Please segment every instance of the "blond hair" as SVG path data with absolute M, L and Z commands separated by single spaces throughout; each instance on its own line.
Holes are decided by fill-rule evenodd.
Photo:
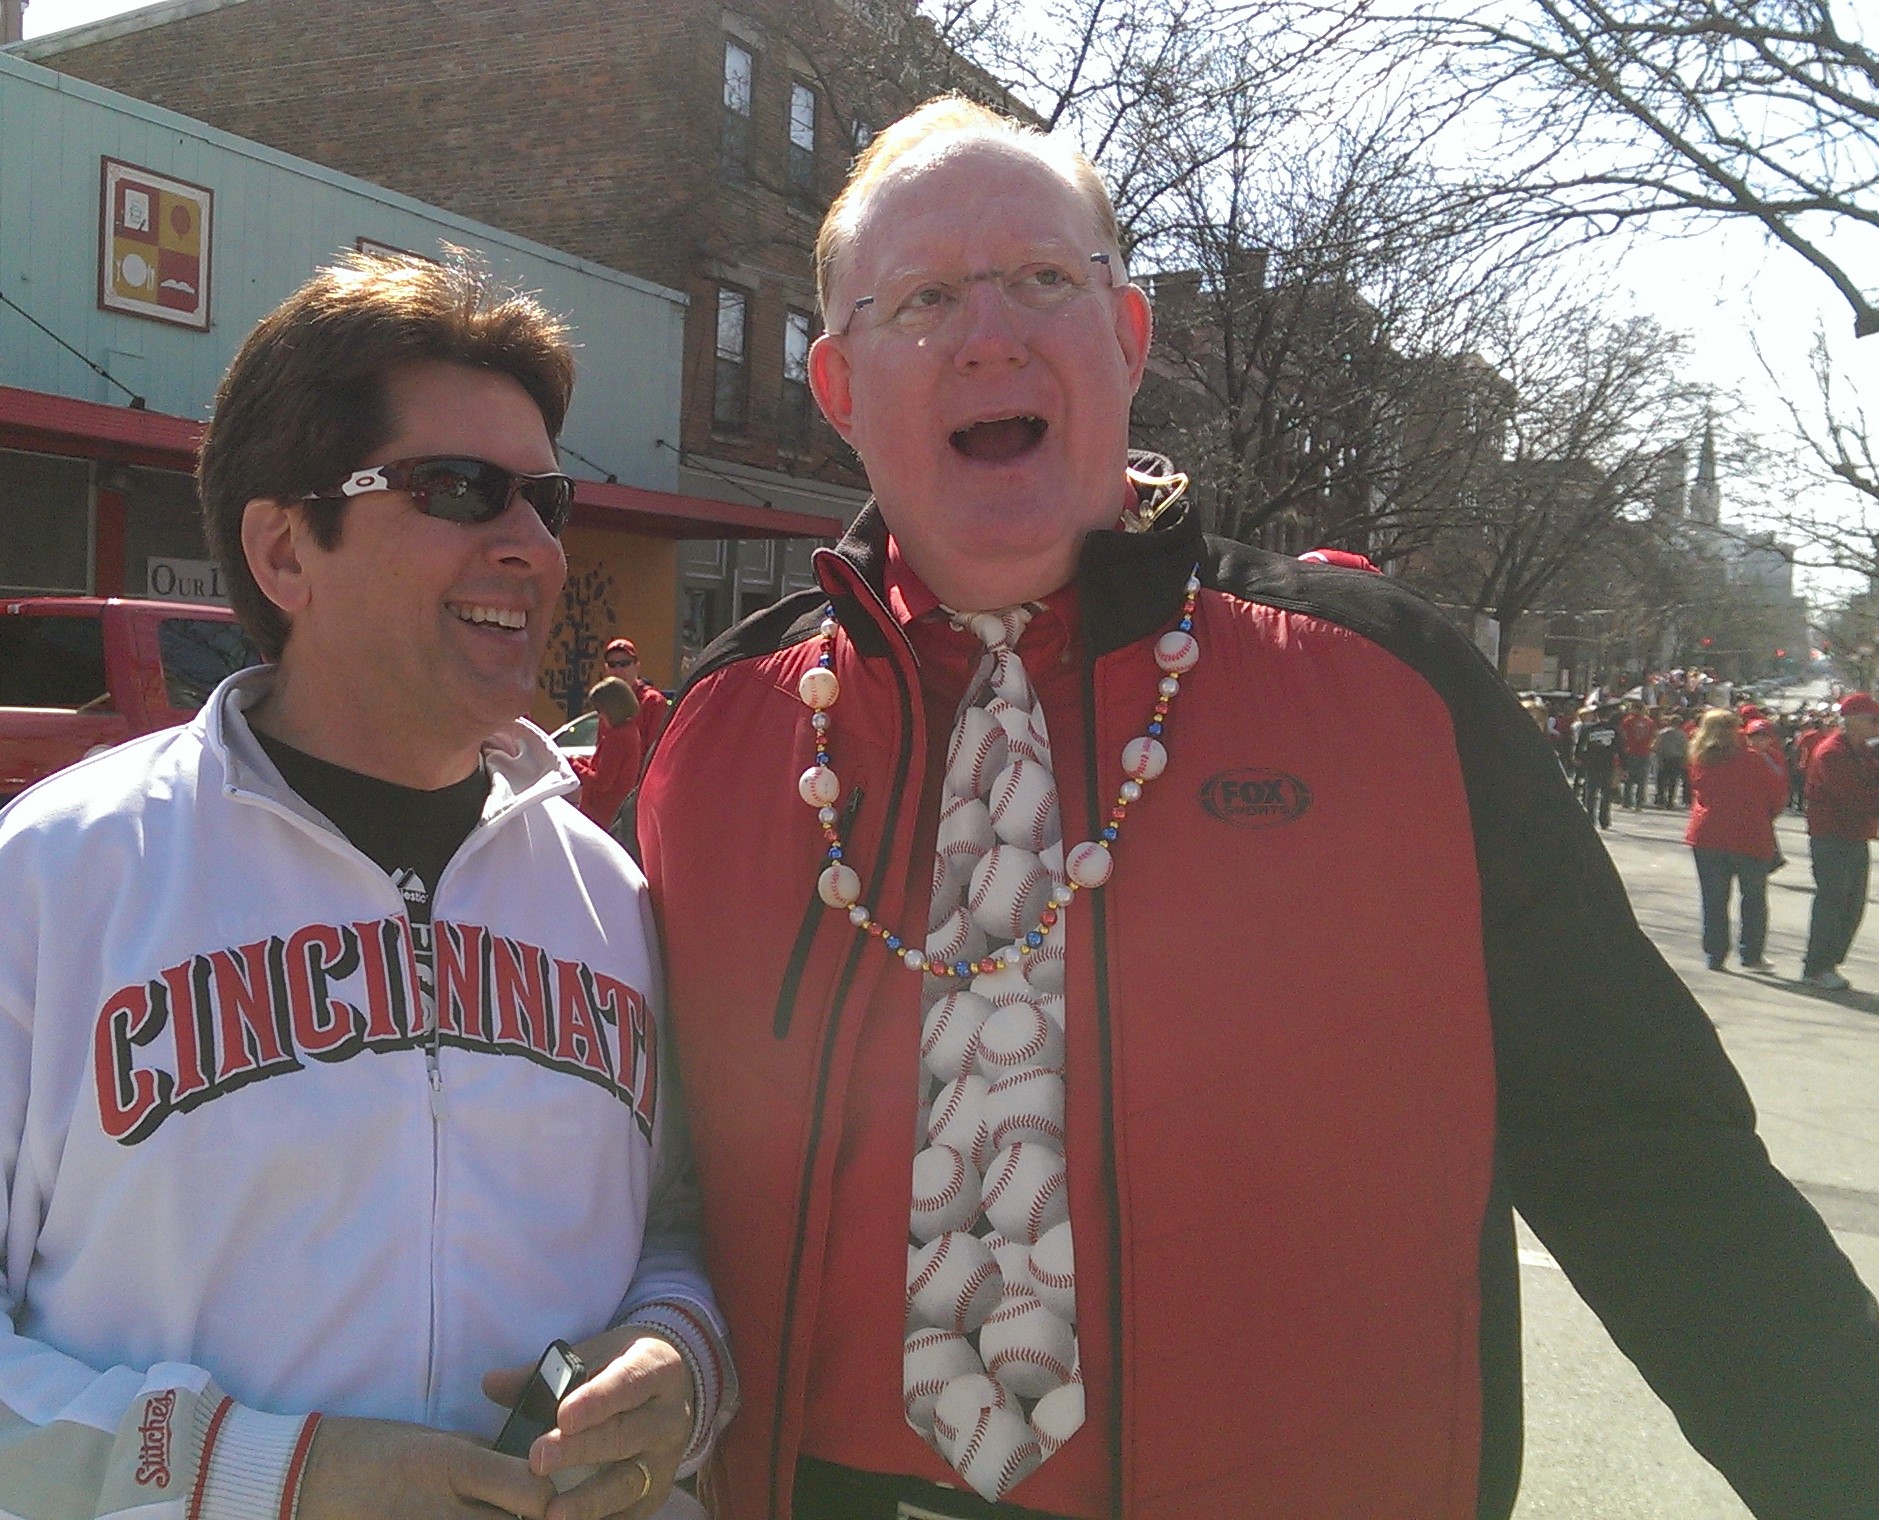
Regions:
M 921 150 L 932 152 L 940 141 L 985 141 L 1017 147 L 1063 175 L 1089 206 L 1102 246 L 1094 252 L 1109 252 L 1114 260 L 1111 272 L 1116 286 L 1127 282 L 1121 263 L 1120 233 L 1113 202 L 1093 163 L 1074 145 L 954 92 L 930 99 L 876 135 L 856 160 L 846 183 L 824 217 L 816 240 L 815 267 L 818 300 L 827 326 L 830 314 L 829 301 L 838 263 L 853 241 L 870 198 L 900 163 Z
M 1690 760 L 1695 764 L 1708 765 L 1737 748 L 1741 721 L 1737 713 L 1725 708 L 1711 708 L 1699 720 L 1697 733 L 1692 742 L 1690 750 Z

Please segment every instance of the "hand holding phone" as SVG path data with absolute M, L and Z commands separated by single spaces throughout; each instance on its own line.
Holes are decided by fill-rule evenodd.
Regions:
M 584 1363 L 567 1343 L 557 1338 L 546 1349 L 530 1377 L 495 1442 L 494 1451 L 526 1460 L 536 1440 L 556 1427 L 560 1403 L 590 1375 Z M 566 1469 L 551 1475 L 558 1491 L 565 1492 L 597 1470 L 591 1466 Z

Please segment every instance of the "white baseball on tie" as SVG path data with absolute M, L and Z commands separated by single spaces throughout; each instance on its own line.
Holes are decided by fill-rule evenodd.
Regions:
M 932 1420 L 933 1433 L 942 1453 L 951 1462 L 953 1452 L 963 1440 L 970 1435 L 983 1410 L 1008 1408 L 1011 1399 L 1004 1387 L 984 1372 L 981 1368 L 956 1375 L 936 1397 Z
M 928 936 L 924 949 L 929 961 L 950 962 L 976 960 L 984 955 L 986 948 L 986 932 L 964 906 L 949 914 Z
M 1036 1000 L 1039 1007 L 1056 1026 L 1061 1034 L 1066 1028 L 1065 998 L 1060 994 L 1039 996 Z
M 985 1109 L 988 1084 L 977 1075 L 966 1075 L 947 1082 L 934 1097 L 930 1112 L 927 1137 L 928 1145 L 947 1145 L 958 1151 L 976 1168 L 983 1171 L 990 1160 L 993 1150 Z
M 911 1321 L 920 1326 L 941 1328 L 963 1336 L 977 1331 L 1002 1297 L 1002 1278 L 996 1261 L 984 1241 L 962 1230 L 943 1233 L 919 1248 L 912 1260 L 908 1289 L 908 1304 Z
M 1030 713 L 1025 707 L 1019 706 L 1001 696 L 993 696 L 982 710 L 997 723 L 1006 737 L 1008 753 L 1011 745 L 1028 745 L 1030 729 Z
M 1025 978 L 1023 967 L 1019 964 L 1003 967 L 996 971 L 977 976 L 972 980 L 971 987 L 974 993 L 996 1008 L 1012 1002 L 1033 1000 L 1037 994 Z
M 1000 1149 L 1025 1140 L 1041 1141 L 1061 1151 L 1065 1145 L 1065 1087 L 1061 1071 L 1032 1065 L 1002 1076 L 988 1085 L 983 1102 L 983 1112 L 993 1149 Z
M 950 741 L 947 760 L 946 783 L 949 792 L 956 797 L 984 796 L 1008 760 L 1009 738 L 1003 725 L 983 707 L 971 707 L 961 714 Z
M 1076 1320 L 1075 1278 L 1073 1243 L 1070 1223 L 1066 1220 L 1044 1231 L 1028 1251 L 1026 1277 L 1039 1298 L 1052 1312 L 1073 1325 Z M 1007 1284 L 1022 1280 L 1006 1269 L 1004 1259 L 1000 1257 L 1001 1273 Z
M 1061 1152 L 1035 1141 L 1023 1141 L 998 1151 L 984 1172 L 981 1187 L 981 1208 L 994 1229 L 1009 1239 L 1034 1244 L 1048 1229 L 1069 1219 L 1066 1168 Z
M 924 1244 L 946 1231 L 968 1228 L 979 1212 L 979 1174 L 959 1151 L 949 1145 L 939 1144 L 920 1150 L 912 1161 L 911 1234 Z
M 1060 939 L 1054 936 L 1024 959 L 1023 968 L 1025 978 L 1036 993 L 1061 999 L 1065 983 L 1065 951 Z
M 1010 1239 L 1001 1232 L 994 1230 L 980 1236 L 991 1250 L 1000 1267 L 1001 1279 L 1008 1284 L 1023 1284 L 1030 1281 L 1031 1269 L 1031 1247 L 1021 1240 Z
M 943 803 L 936 835 L 936 852 L 954 865 L 963 874 L 969 875 L 971 866 L 998 841 L 986 803 L 978 797 L 953 796 Z
M 1054 882 L 1035 852 L 1007 843 L 999 843 L 989 850 L 974 868 L 968 887 L 966 902 L 974 923 L 987 934 L 1008 940 L 1019 937 L 1034 928 L 1041 913 L 1050 903 L 1050 895 Z
M 974 1070 L 980 1030 L 995 1008 L 974 990 L 954 988 L 924 1012 L 922 1030 L 921 1057 L 924 1070 L 943 1081 L 951 1081 Z
M 979 1351 L 987 1372 L 1017 1397 L 1035 1400 L 1071 1381 L 1076 1355 L 1075 1335 L 1069 1323 L 1051 1311 L 1028 1287 L 1009 1287 L 979 1332 Z
M 909 1333 L 905 1338 L 903 1358 L 903 1406 L 908 1421 L 925 1436 L 932 1438 L 935 1402 L 948 1384 L 967 1374 L 983 1374 L 983 1364 L 971 1344 L 962 1336 L 944 1329 L 924 1328 Z
M 974 1068 L 991 1083 L 1026 1067 L 1037 1066 L 1061 1070 L 1065 1056 L 1062 1028 L 1053 1022 L 1035 1002 L 1017 1001 L 995 1008 L 988 1004 L 973 1047 Z
M 1084 1386 L 1079 1376 L 1071 1381 L 1041 1396 L 1031 1411 L 1030 1421 L 1044 1457 L 1051 1457 L 1084 1423 L 1086 1412 Z
M 935 1406 L 935 1432 L 940 1433 L 943 1405 L 944 1413 L 958 1418 L 952 1439 L 946 1442 L 945 1454 L 963 1479 L 980 1495 L 993 1503 L 1030 1474 L 1043 1460 L 1037 1439 L 1022 1415 L 1007 1402 L 999 1405 L 981 1401 L 976 1409 L 967 1407 L 971 1399 L 986 1400 L 984 1393 L 973 1384 L 956 1400 L 952 1393 L 968 1380 L 961 1379 L 947 1389 Z
M 969 877 L 969 870 L 936 851 L 932 879 L 932 890 L 929 904 L 927 928 L 930 933 L 956 909 L 962 905 L 963 893 Z
M 1013 759 L 998 772 L 991 785 L 987 799 L 992 824 L 999 839 L 1037 853 L 1061 841 L 1061 824 L 1054 778 L 1036 761 Z

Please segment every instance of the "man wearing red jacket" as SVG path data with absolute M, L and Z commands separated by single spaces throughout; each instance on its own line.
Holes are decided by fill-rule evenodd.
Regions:
M 817 243 L 825 331 L 810 355 L 817 401 L 865 464 L 875 495 L 840 545 L 815 557 L 819 585 L 741 623 L 702 656 L 646 769 L 636 827 L 662 925 L 714 1284 L 737 1342 L 744 1411 L 729 1432 L 721 1504 L 732 1520 L 1320 1517 L 1326 1520 L 1478 1520 L 1511 1512 L 1520 1457 L 1515 1205 L 1760 1516 L 1869 1517 L 1879 1485 L 1879 1312 L 1814 1212 L 1766 1161 L 1747 1096 L 1702 1012 L 1640 932 L 1598 839 L 1506 685 L 1437 610 L 1389 580 L 1208 539 L 1169 462 L 1128 453 L 1128 408 L 1149 354 L 1150 308 L 1124 267 L 1113 209 L 1090 165 L 1070 148 L 958 99 L 931 103 L 872 140 Z
M 634 722 L 637 728 L 642 756 L 652 748 L 663 729 L 670 706 L 669 699 L 658 687 L 642 678 L 640 658 L 635 644 L 631 639 L 620 637 L 610 641 L 602 652 L 606 676 L 625 681 L 632 687 L 638 706 Z
M 1850 985 L 1837 968 L 1845 958 L 1863 916 L 1868 881 L 1869 843 L 1879 831 L 1879 764 L 1869 746 L 1879 732 L 1879 703 L 1864 692 L 1846 695 L 1839 704 L 1842 726 L 1814 748 L 1807 771 L 1806 796 L 1811 860 L 1816 890 L 1802 975 L 1805 982 L 1824 990 L 1843 991 Z
M 1632 701 L 1626 704 L 1625 716 L 1619 722 L 1624 773 L 1622 805 L 1630 811 L 1641 812 L 1644 807 L 1653 740 L 1656 734 L 1656 725 L 1644 711 L 1641 702 Z

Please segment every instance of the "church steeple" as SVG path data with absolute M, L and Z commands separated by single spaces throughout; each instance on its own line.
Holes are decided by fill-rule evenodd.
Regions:
M 1696 477 L 1689 496 L 1690 515 L 1697 521 L 1713 526 L 1719 524 L 1720 497 L 1713 426 L 1713 418 L 1706 418 Z

